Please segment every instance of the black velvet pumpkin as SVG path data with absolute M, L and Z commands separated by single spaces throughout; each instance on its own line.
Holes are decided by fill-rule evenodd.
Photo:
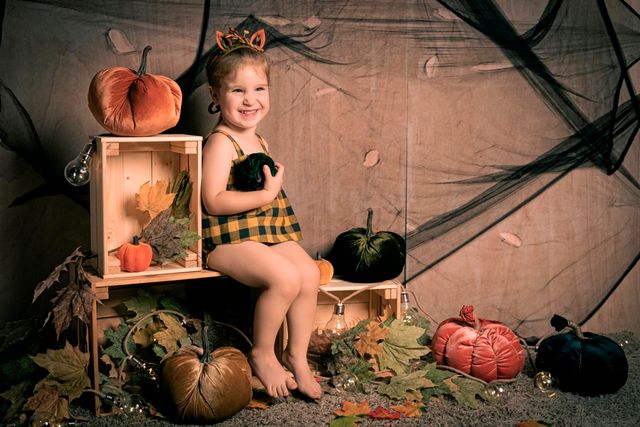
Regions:
M 336 239 L 328 258 L 333 265 L 336 274 L 346 280 L 354 282 L 379 282 L 397 277 L 403 270 L 405 262 L 405 240 L 398 234 L 388 231 L 373 232 L 372 225 L 373 210 L 368 208 L 367 228 L 354 228 L 339 235 Z
M 536 367 L 539 372 L 547 371 L 557 380 L 560 390 L 588 396 L 594 396 L 616 392 L 626 383 L 628 372 L 628 363 L 623 349 L 614 341 L 607 337 L 589 332 L 582 332 L 578 326 L 555 314 L 550 322 L 559 332 L 567 326 L 571 327 L 571 331 L 550 336 L 542 340 L 538 347 L 536 359 Z
M 263 171 L 263 166 L 268 165 L 271 171 L 272 176 L 276 174 L 276 168 L 273 160 L 266 153 L 254 153 L 249 155 L 243 160 L 235 165 L 233 171 L 233 176 L 234 186 L 237 190 L 244 191 L 255 191 L 263 188 L 265 179 Z

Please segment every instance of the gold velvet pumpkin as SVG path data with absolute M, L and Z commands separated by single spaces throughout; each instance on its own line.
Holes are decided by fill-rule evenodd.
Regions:
M 238 349 L 231 347 L 220 347 L 209 353 L 207 344 L 205 339 L 205 350 L 195 345 L 181 348 L 163 362 L 162 369 L 162 382 L 171 411 L 181 422 L 202 423 L 208 423 L 220 421 L 233 415 L 245 407 L 252 400 L 251 369 L 245 356 Z
M 150 136 L 158 134 L 176 125 L 180 116 L 182 97 L 182 93 L 178 84 L 170 78 L 160 75 L 146 74 L 147 55 L 152 46 L 146 46 L 143 52 L 140 66 L 137 72 L 132 69 L 124 67 L 110 67 L 98 72 L 92 80 L 88 94 L 88 104 L 90 110 L 99 124 L 112 134 L 122 136 Z

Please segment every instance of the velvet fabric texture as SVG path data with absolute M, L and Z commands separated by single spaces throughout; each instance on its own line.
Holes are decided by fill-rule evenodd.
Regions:
M 498 321 L 482 319 L 476 319 L 473 313 L 473 306 L 463 306 L 460 318 L 449 318 L 440 323 L 432 339 L 432 349 L 435 360 L 439 364 L 449 366 L 488 382 L 498 379 L 512 379 L 523 369 L 525 361 L 524 351 L 517 337 L 510 328 Z
M 170 411 L 180 422 L 201 423 L 208 423 L 220 421 L 233 415 L 245 407 L 252 400 L 251 369 L 244 355 L 239 350 L 232 347 L 220 347 L 210 353 L 210 358 L 205 357 L 206 351 L 196 346 L 182 347 L 175 353 L 164 361 L 162 367 L 162 384 Z
M 274 162 L 266 153 L 252 153 L 243 160 L 235 165 L 233 171 L 233 179 L 234 187 L 241 191 L 255 191 L 263 188 L 265 179 L 263 169 L 263 165 L 268 165 L 271 171 L 272 177 L 277 173 Z
M 402 271 L 405 264 L 406 254 L 405 241 L 403 237 L 396 233 L 388 231 L 382 231 L 374 232 L 372 222 L 373 209 L 368 208 L 367 228 L 354 228 L 338 235 L 327 258 L 333 265 L 336 274 L 347 280 L 354 282 L 379 282 L 397 277 Z
M 97 73 L 91 82 L 88 94 L 88 102 L 89 108 L 97 121 L 110 133 L 120 136 L 150 136 L 158 134 L 176 125 L 180 117 L 182 98 L 182 93 L 178 84 L 168 77 L 145 73 L 146 61 L 146 55 L 150 48 L 145 48 L 139 72 L 125 67 L 109 67 Z
M 538 346 L 536 358 L 536 367 L 538 371 L 547 371 L 557 380 L 560 390 L 587 396 L 594 396 L 616 392 L 626 383 L 628 372 L 628 362 L 623 349 L 614 341 L 607 337 L 589 332 L 582 333 L 582 339 L 573 331 L 550 336 L 542 340 Z

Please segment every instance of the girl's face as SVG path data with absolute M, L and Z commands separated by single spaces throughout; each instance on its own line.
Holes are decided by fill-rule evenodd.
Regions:
M 243 130 L 254 129 L 267 114 L 270 108 L 269 97 L 269 89 L 267 77 L 261 69 L 251 64 L 242 66 L 223 79 L 218 95 L 213 94 L 214 101 L 219 104 L 223 122 L 232 129 Z

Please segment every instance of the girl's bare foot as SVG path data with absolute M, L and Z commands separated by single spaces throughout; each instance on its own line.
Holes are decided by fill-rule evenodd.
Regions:
M 252 350 L 249 355 L 248 359 L 254 373 L 263 384 L 270 397 L 285 397 L 289 395 L 289 390 L 297 389 L 298 385 L 285 371 L 282 366 L 278 361 L 274 354 L 262 354 Z
M 312 399 L 319 399 L 323 393 L 320 385 L 316 380 L 309 367 L 306 357 L 302 358 L 296 358 L 292 356 L 286 351 L 282 355 L 283 364 L 293 373 L 298 386 L 298 390 Z

